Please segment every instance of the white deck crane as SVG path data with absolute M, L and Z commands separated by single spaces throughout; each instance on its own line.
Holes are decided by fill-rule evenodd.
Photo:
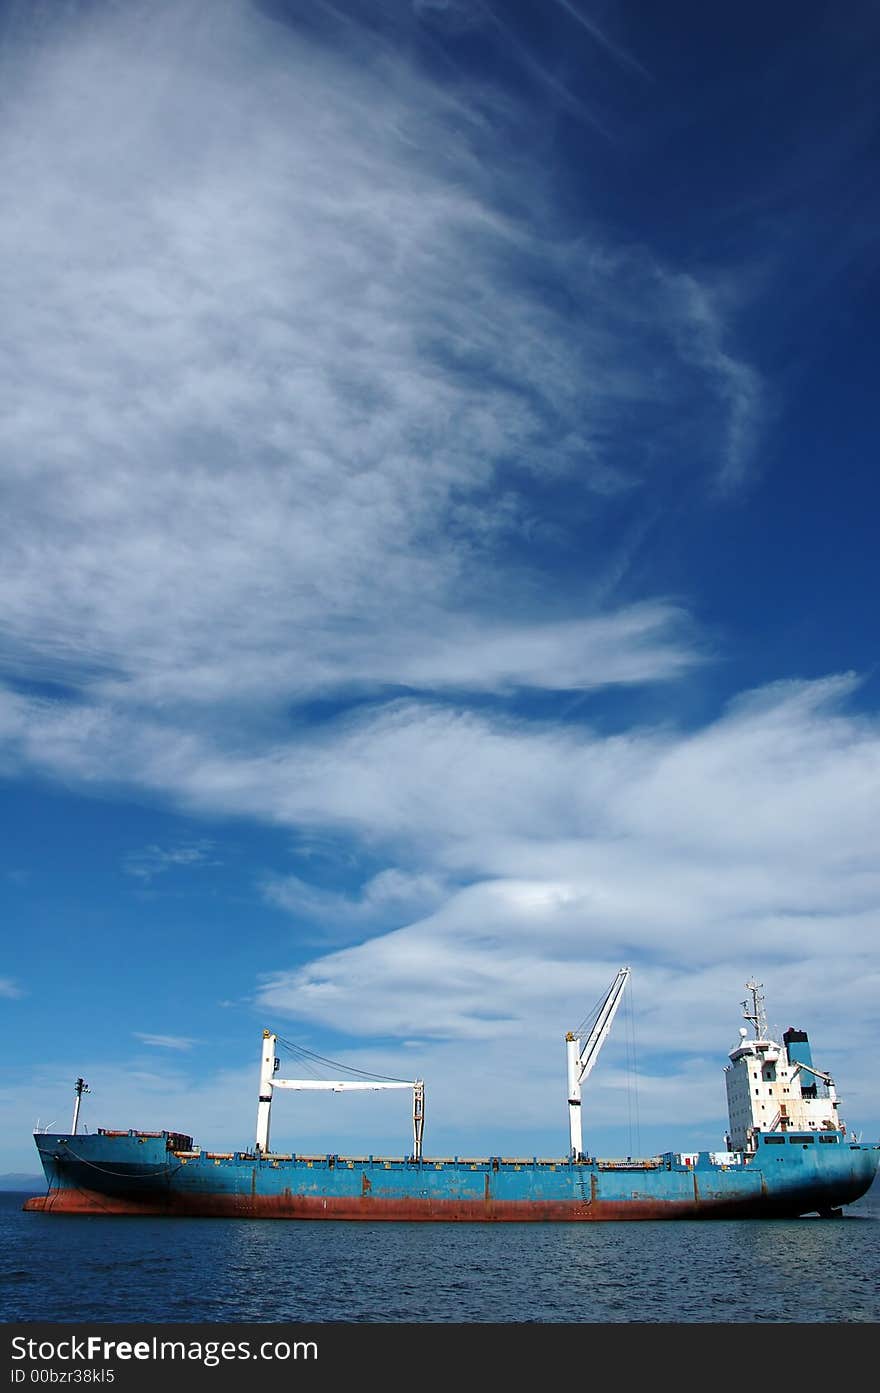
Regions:
M 265 1155 L 269 1150 L 270 1118 L 273 1088 L 337 1092 L 398 1089 L 405 1088 L 413 1090 L 413 1160 L 421 1160 L 424 1123 L 424 1082 L 420 1080 L 413 1081 L 381 1080 L 370 1081 L 285 1079 L 274 1077 L 280 1063 L 275 1053 L 277 1036 L 268 1030 L 264 1030 L 263 1037 L 256 1133 L 256 1151 Z
M 813 1075 L 828 1086 L 830 1100 L 836 1101 L 836 1092 L 833 1078 L 829 1073 L 819 1070 L 801 1061 L 797 1061 L 794 1065 L 791 1075 L 793 1079 L 802 1069 Z
M 566 1034 L 567 1056 L 568 1091 L 571 1155 L 576 1160 L 583 1158 L 581 1099 L 581 1087 L 593 1068 L 610 1029 L 630 973 L 630 967 L 623 967 L 617 974 L 600 1007 L 593 1026 L 582 1049 L 580 1039 L 572 1031 Z

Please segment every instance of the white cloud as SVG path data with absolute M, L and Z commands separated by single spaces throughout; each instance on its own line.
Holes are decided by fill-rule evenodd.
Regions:
M 219 7 L 152 6 L 149 29 L 125 9 L 64 32 L 56 50 L 44 42 L 10 75 L 0 171 L 14 198 L 2 229 L 4 372 L 14 408 L 2 418 L 8 496 L 0 557 L 7 656 L 21 676 L 62 677 L 126 702 L 266 703 L 356 684 L 597 685 L 673 676 L 693 658 L 674 611 L 659 603 L 600 618 L 590 609 L 610 564 L 603 501 L 665 471 L 664 488 L 691 487 L 746 460 L 742 421 L 758 394 L 753 373 L 729 354 L 710 286 L 660 268 L 646 249 L 609 252 L 598 233 L 553 237 L 537 171 L 528 217 L 510 212 L 505 159 L 478 105 L 418 77 L 390 47 L 353 28 L 355 49 L 335 54 L 231 1 Z M 578 518 L 579 594 L 547 614 L 539 541 L 570 549 Z M 698 464 L 679 474 L 684 438 Z
M 147 1046 L 178 1051 L 189 1051 L 195 1042 L 193 1038 L 160 1034 L 133 1032 L 136 1038 Z
M 0 998 L 13 999 L 17 998 L 23 995 L 23 991 L 14 980 L 8 977 L 0 977 Z
M 602 887 L 633 911 L 647 869 L 668 891 L 652 909 L 646 901 L 637 917 L 661 916 L 675 884 L 683 885 L 703 908 L 723 903 L 729 885 L 743 884 L 775 911 L 858 907 L 872 890 L 872 816 L 878 781 L 877 731 L 874 721 L 848 713 L 842 704 L 852 679 L 778 685 L 693 734 L 650 728 L 607 737 L 579 724 L 557 725 L 410 701 L 386 704 L 286 735 L 267 748 L 256 734 L 253 750 L 226 751 L 207 734 L 142 720 L 132 713 L 5 694 L 0 709 L 10 767 L 30 767 L 84 782 L 134 784 L 162 793 L 187 809 L 249 816 L 294 828 L 348 830 L 372 845 L 419 851 L 419 874 L 543 879 Z M 716 875 L 718 865 L 730 867 L 730 875 Z M 846 874 L 846 894 L 835 878 Z
M 604 51 L 611 54 L 623 65 L 645 74 L 646 70 L 636 58 L 619 44 L 613 41 L 607 33 L 599 27 L 591 17 L 585 14 L 568 0 L 554 0 L 567 14 L 588 32 Z
M 209 839 L 201 838 L 194 842 L 170 847 L 151 845 L 127 854 L 123 860 L 123 869 L 128 874 L 145 881 L 150 881 L 156 876 L 177 867 L 212 866 L 219 864 L 212 854 L 214 843 Z
M 429 908 L 445 897 L 446 886 L 443 880 L 434 875 L 389 868 L 372 877 L 357 894 L 346 894 L 316 886 L 292 875 L 267 876 L 262 883 L 263 894 L 268 901 L 290 912 L 297 921 L 319 926 L 323 936 L 338 936 L 340 932 L 360 934 L 381 927 Z
M 434 638 L 424 644 L 424 649 L 399 663 L 397 679 L 409 686 L 436 691 L 452 688 L 500 691 L 516 686 L 550 690 L 568 690 L 666 680 L 679 675 L 698 662 L 698 652 L 684 636 L 690 626 L 686 614 L 671 606 L 656 603 L 631 607 L 604 618 L 526 625 L 485 625 L 475 632 L 466 622 L 454 636 Z

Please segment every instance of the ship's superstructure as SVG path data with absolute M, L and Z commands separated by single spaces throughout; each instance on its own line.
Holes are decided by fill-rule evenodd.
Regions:
M 297 1219 L 464 1221 L 572 1221 L 835 1216 L 868 1190 L 878 1170 L 880 1143 L 855 1142 L 839 1118 L 833 1080 L 813 1066 L 806 1032 L 788 1029 L 780 1046 L 769 1037 L 759 983 L 750 982 L 751 1008 L 743 1011 L 753 1030 L 743 1029 L 726 1070 L 730 1128 L 725 1151 L 667 1151 L 651 1157 L 604 1160 L 582 1154 L 581 1089 L 608 1034 L 629 974 L 622 968 L 589 1023 L 566 1036 L 569 1131 L 569 1155 L 555 1158 L 501 1156 L 425 1158 L 422 1153 L 425 1084 L 361 1074 L 360 1079 L 282 1079 L 274 1032 L 264 1030 L 261 1050 L 256 1141 L 249 1150 L 209 1151 L 194 1145 L 192 1137 L 177 1131 L 78 1131 L 79 1105 L 87 1086 L 78 1078 L 73 1124 L 69 1133 L 34 1133 L 47 1182 L 47 1193 L 27 1200 L 24 1209 L 38 1212 Z M 370 1089 L 393 1087 L 413 1090 L 413 1150 L 407 1157 L 316 1155 L 270 1149 L 270 1110 L 274 1089 Z
M 807 1032 L 790 1028 L 784 1032 L 781 1044 L 770 1038 L 760 984 L 752 979 L 746 985 L 752 999 L 743 1003 L 743 1016 L 752 1026 L 752 1032 L 742 1026 L 739 1041 L 729 1055 L 731 1063 L 725 1069 L 729 1123 L 727 1144 L 730 1149 L 749 1153 L 755 1151 L 757 1135 L 796 1132 L 827 1134 L 846 1131 L 846 1125 L 839 1116 L 839 1102 L 831 1075 L 813 1067 Z

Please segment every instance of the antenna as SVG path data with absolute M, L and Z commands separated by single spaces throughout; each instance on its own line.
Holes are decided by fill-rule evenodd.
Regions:
M 768 1030 L 767 1021 L 762 992 L 763 984 L 757 983 L 753 978 L 745 984 L 752 997 L 752 1011 L 748 1011 L 748 1001 L 742 1001 L 744 1019 L 752 1023 L 756 1039 L 766 1039 Z

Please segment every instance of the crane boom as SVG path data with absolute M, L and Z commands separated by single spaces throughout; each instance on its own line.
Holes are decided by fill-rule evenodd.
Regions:
M 805 1070 L 830 1086 L 833 1086 L 833 1080 L 830 1074 L 819 1070 L 799 1060 L 795 1065 L 792 1074 L 792 1078 L 801 1070 Z
M 424 1081 L 372 1080 L 367 1081 L 349 1080 L 285 1079 L 275 1077 L 279 1062 L 275 1054 L 277 1036 L 264 1029 L 261 1061 L 259 1099 L 257 1117 L 256 1150 L 264 1154 L 268 1152 L 272 1095 L 275 1088 L 298 1090 L 346 1092 L 351 1091 L 374 1091 L 405 1088 L 413 1091 L 413 1156 L 415 1160 L 421 1160 L 424 1123 L 424 1094 Z
M 602 1047 L 609 1033 L 630 973 L 630 967 L 624 967 L 619 970 L 600 1007 L 589 1035 L 582 1049 L 580 1039 L 570 1031 L 566 1036 L 568 1073 L 568 1093 L 571 1154 L 576 1160 L 583 1156 L 581 1101 L 581 1087 L 594 1067 Z
M 364 1091 L 388 1089 L 412 1088 L 414 1083 L 407 1081 L 385 1081 L 367 1082 L 343 1080 L 305 1080 L 272 1078 L 272 1087 L 299 1090 L 318 1090 L 338 1092 L 360 1090 Z

